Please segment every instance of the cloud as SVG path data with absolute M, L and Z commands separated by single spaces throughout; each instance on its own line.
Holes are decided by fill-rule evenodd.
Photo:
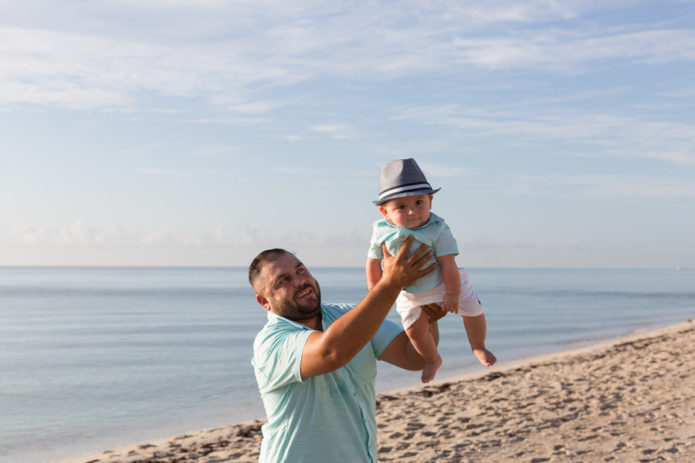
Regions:
M 37 227 L 29 229 L 19 233 L 18 241 L 25 245 L 39 245 L 49 243 L 63 245 L 70 245 L 103 244 L 109 239 L 105 233 L 95 225 L 82 220 L 77 220 L 70 225 L 65 225 L 54 228 L 46 227 Z M 6 237 L 10 241 L 13 237 Z
M 195 150 L 191 155 L 198 157 L 226 157 L 235 155 L 239 153 L 240 147 L 233 145 L 210 145 L 208 146 L 204 146 L 200 148 Z
M 523 31 L 510 37 L 458 38 L 453 39 L 454 48 L 452 55 L 462 61 L 491 69 L 510 68 L 530 68 L 540 66 L 556 70 L 571 71 L 582 70 L 585 63 L 592 62 L 615 64 L 616 60 L 650 64 L 677 61 L 695 61 L 695 31 L 686 29 L 674 30 L 649 30 L 626 33 L 617 32 L 607 33 L 602 31 L 600 36 L 585 36 L 579 32 L 569 32 L 562 30 L 553 30 L 545 32 L 533 31 Z
M 318 169 L 307 168 L 303 167 L 271 167 L 269 170 L 275 173 L 286 175 L 302 175 L 306 174 L 313 175 L 318 175 L 322 173 L 322 171 Z
M 466 169 L 458 167 L 450 166 L 423 161 L 418 161 L 418 163 L 427 177 L 441 177 L 445 178 L 454 177 L 458 177 L 464 175 L 467 171 Z
M 0 103 L 26 103 L 63 106 L 72 109 L 114 109 L 138 106 L 137 97 L 143 92 L 172 97 L 218 97 L 225 103 L 232 100 L 237 112 L 255 114 L 272 108 L 272 104 L 248 101 L 249 87 L 266 81 L 291 83 L 303 77 L 288 67 L 279 67 L 259 60 L 253 65 L 232 47 L 210 45 L 205 47 L 166 45 L 123 39 L 113 39 L 81 34 L 28 29 L 0 28 L 0 58 L 7 64 L 0 69 Z
M 181 172 L 176 170 L 167 169 L 145 168 L 139 168 L 135 171 L 140 174 L 151 175 L 159 175 L 176 176 L 181 174 Z
M 629 198 L 676 198 L 691 199 L 695 198 L 695 184 L 689 180 L 674 176 L 636 175 L 619 175 L 597 174 L 571 175 L 556 173 L 541 177 L 537 176 L 520 176 L 521 183 L 528 187 L 527 193 L 536 194 L 541 191 L 557 193 L 555 188 L 560 187 L 568 192 L 574 190 L 587 197 L 606 198 L 624 197 Z
M 224 117 L 222 118 L 218 117 L 216 118 L 200 118 L 192 120 L 193 123 L 200 124 L 218 124 L 230 126 L 254 126 L 269 123 L 271 119 L 256 117 Z
M 581 15 L 601 8 L 590 3 L 545 1 L 525 2 L 382 2 L 362 4 L 308 1 L 298 2 L 161 1 L 155 2 L 110 1 L 90 9 L 80 8 L 78 3 L 50 2 L 32 14 L 21 3 L 9 2 L 3 7 L 7 18 L 20 18 L 0 29 L 0 104 L 26 103 L 86 110 L 94 109 L 123 110 L 143 109 L 153 96 L 201 100 L 239 114 L 264 114 L 291 103 L 272 97 L 274 90 L 320 79 L 380 79 L 411 78 L 418 75 L 457 76 L 474 68 L 507 69 L 582 71 L 595 62 L 624 62 L 645 63 L 684 62 L 695 60 L 695 31 L 688 28 L 670 29 L 636 25 L 617 28 L 608 23 L 594 28 L 584 26 Z M 110 17 L 116 12 L 122 17 L 139 19 L 135 21 L 113 21 Z
M 345 139 L 354 138 L 354 132 L 352 128 L 345 124 L 322 124 L 316 125 L 310 127 L 311 130 L 318 133 L 331 135 L 330 136 L 335 139 Z
M 0 244 L 39 247 L 48 245 L 71 246 L 95 246 L 99 247 L 118 246 L 133 246 L 137 247 L 168 246 L 200 247 L 209 246 L 242 246 L 257 249 L 264 245 L 268 246 L 274 242 L 291 247 L 308 247 L 314 245 L 333 244 L 343 237 L 319 237 L 312 232 L 302 229 L 287 229 L 275 232 L 271 232 L 248 225 L 241 225 L 229 230 L 221 226 L 190 231 L 184 231 L 165 223 L 146 230 L 127 229 L 119 224 L 113 225 L 96 224 L 78 218 L 73 223 L 51 227 L 33 227 L 22 230 L 4 228 L 0 238 Z
M 453 127 L 461 134 L 501 139 L 505 135 L 510 143 L 548 146 L 549 141 L 555 148 L 555 154 L 576 155 L 578 151 L 582 156 L 655 159 L 681 165 L 695 165 L 695 125 L 684 121 L 653 120 L 654 115 L 630 116 L 551 108 L 545 109 L 536 107 L 533 113 L 518 110 L 492 110 L 463 108 L 453 105 L 439 105 L 396 109 L 394 119 L 415 120 L 428 125 L 439 125 Z

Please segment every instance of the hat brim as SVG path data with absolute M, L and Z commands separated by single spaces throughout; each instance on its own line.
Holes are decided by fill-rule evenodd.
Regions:
M 426 189 L 416 190 L 405 192 L 396 193 L 377 200 L 373 200 L 373 204 L 379 206 L 391 200 L 399 198 L 414 196 L 425 194 L 432 194 L 436 193 L 442 189 L 438 188 L 436 189 Z

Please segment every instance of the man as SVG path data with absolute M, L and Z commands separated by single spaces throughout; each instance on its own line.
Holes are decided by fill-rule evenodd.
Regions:
M 375 379 L 377 358 L 409 370 L 421 370 L 425 362 L 415 350 L 401 328 L 385 319 L 401 289 L 434 270 L 434 265 L 422 268 L 433 255 L 424 245 L 407 257 L 410 242 L 406 242 L 397 256 L 393 258 L 384 247 L 383 277 L 357 306 L 341 306 L 321 303 L 319 286 L 306 267 L 292 254 L 281 249 L 267 250 L 256 256 L 249 269 L 249 280 L 257 295 L 256 300 L 268 313 L 268 322 L 256 337 L 252 362 L 268 418 L 263 428 L 260 462 L 313 462 L 336 461 L 355 463 L 376 461 Z M 431 326 L 434 338 L 438 340 L 436 319 L 444 314 L 434 311 Z

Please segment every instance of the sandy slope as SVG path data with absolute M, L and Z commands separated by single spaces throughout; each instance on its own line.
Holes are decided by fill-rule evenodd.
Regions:
M 551 356 L 540 357 L 429 385 L 378 395 L 379 462 L 604 462 L 695 461 L 695 322 L 691 321 L 662 330 L 631 337 L 607 344 Z M 62 463 L 169 462 L 250 462 L 257 461 L 262 420 L 201 431 L 95 455 L 67 460 Z

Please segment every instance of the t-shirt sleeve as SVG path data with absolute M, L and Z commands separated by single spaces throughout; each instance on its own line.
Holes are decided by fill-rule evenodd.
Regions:
M 398 325 L 388 320 L 385 320 L 380 327 L 371 341 L 374 352 L 376 357 L 379 358 L 383 352 L 398 334 L 399 334 L 404 330 Z
M 400 334 L 403 330 L 399 325 L 388 320 L 384 320 L 382 324 L 370 341 L 371 345 L 376 357 L 378 358 L 398 334 Z M 344 314 L 355 308 L 355 304 L 336 304 L 333 306 Z
M 286 329 L 270 331 L 261 330 L 254 343 L 253 365 L 261 392 L 268 392 L 288 385 L 295 382 L 301 382 L 301 363 L 304 346 L 312 330 L 303 330 L 290 327 Z
M 434 244 L 435 256 L 440 257 L 446 255 L 459 255 L 457 243 L 448 225 L 445 223 L 443 226 L 441 231 Z

